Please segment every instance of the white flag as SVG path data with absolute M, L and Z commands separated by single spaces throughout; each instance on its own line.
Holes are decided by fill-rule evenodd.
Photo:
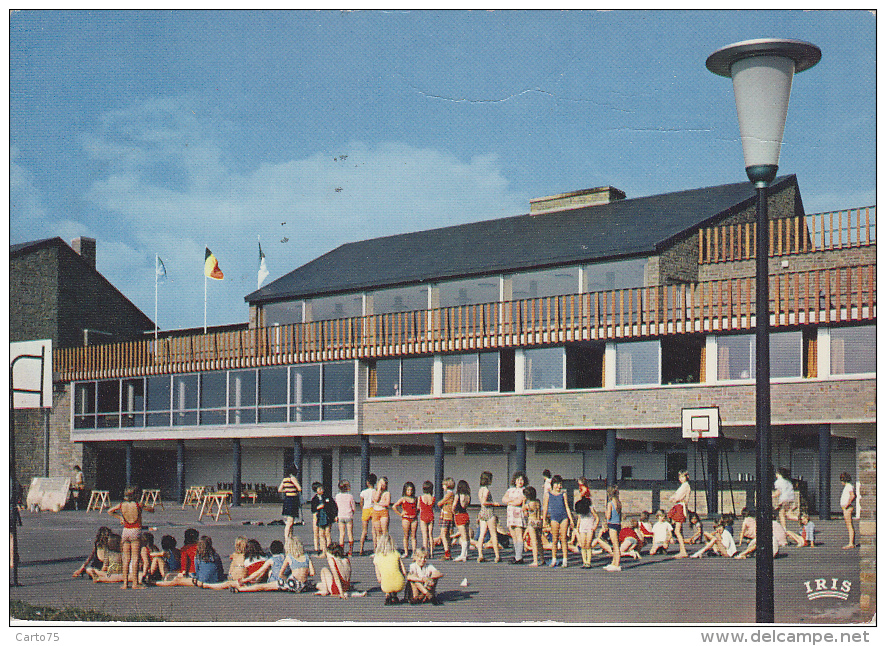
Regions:
M 262 250 L 259 241 L 259 267 L 257 277 L 257 289 L 261 287 L 262 283 L 267 277 L 269 274 L 266 264 L 265 255 Z

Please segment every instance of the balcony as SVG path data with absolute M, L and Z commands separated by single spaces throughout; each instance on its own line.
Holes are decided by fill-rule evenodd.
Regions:
M 748 330 L 755 326 L 755 290 L 753 277 L 743 277 L 684 284 L 663 285 L 348 318 L 271 327 L 135 341 L 109 345 L 58 349 L 53 354 L 53 368 L 59 381 L 162 374 L 273 365 L 543 345 L 594 340 L 642 338 L 678 334 Z M 770 323 L 772 327 L 875 320 L 876 316 L 876 265 L 870 264 L 781 273 L 770 276 Z

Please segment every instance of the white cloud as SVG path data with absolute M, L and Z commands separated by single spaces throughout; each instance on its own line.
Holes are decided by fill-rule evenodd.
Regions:
M 10 238 L 21 241 L 38 239 L 58 235 L 54 232 L 49 232 L 47 224 L 47 213 L 42 201 L 41 195 L 35 181 L 34 174 L 18 163 L 19 151 L 15 146 L 11 146 L 9 176 Z
M 194 327 L 202 324 L 203 292 L 202 266 L 204 246 L 210 246 L 226 276 L 225 282 L 209 284 L 209 325 L 247 320 L 247 311 L 242 297 L 254 290 L 258 265 L 257 238 L 261 238 L 272 280 L 345 242 L 528 212 L 528 197 L 511 191 L 495 155 L 486 154 L 464 161 L 446 152 L 393 141 L 372 146 L 353 141 L 333 152 L 318 152 L 299 159 L 262 164 L 247 172 L 236 172 L 226 161 L 225 143 L 207 135 L 212 124 L 201 122 L 186 99 L 156 99 L 128 110 L 114 111 L 103 118 L 99 131 L 81 139 L 87 155 L 104 166 L 104 176 L 96 178 L 86 190 L 85 198 L 109 216 L 94 226 L 99 243 L 99 265 L 109 279 L 147 313 L 153 316 L 153 265 L 155 252 L 164 258 L 171 282 L 161 287 L 161 327 Z M 175 311 L 163 316 L 164 306 Z

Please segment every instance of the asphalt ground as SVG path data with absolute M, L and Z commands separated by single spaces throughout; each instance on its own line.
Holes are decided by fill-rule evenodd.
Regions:
M 439 550 L 433 564 L 445 574 L 438 586 L 439 606 L 383 605 L 384 597 L 375 578 L 371 555 L 352 557 L 352 587 L 366 596 L 344 599 L 278 592 L 244 594 L 179 587 L 121 591 L 119 584 L 94 584 L 88 577 L 75 579 L 71 575 L 89 553 L 98 526 L 107 525 L 117 530 L 117 521 L 104 513 L 68 510 L 57 513 L 22 513 L 23 525 L 18 528 L 20 563 L 18 571 L 19 587 L 9 587 L 10 598 L 57 608 L 73 607 L 97 610 L 119 616 L 152 615 L 166 622 L 270 623 L 275 622 L 402 624 L 433 622 L 478 624 L 536 622 L 575 624 L 713 625 L 753 623 L 755 616 L 755 561 L 718 558 L 674 559 L 673 554 L 622 560 L 623 572 L 613 574 L 602 569 L 610 560 L 598 555 L 591 569 L 582 569 L 580 554 L 571 554 L 568 569 L 511 564 L 512 549 L 503 550 L 503 563 L 492 563 L 490 549 L 485 563 L 441 561 Z M 842 520 L 816 521 L 817 548 L 786 547 L 775 561 L 775 621 L 782 624 L 849 624 L 859 621 L 859 550 L 841 550 L 847 538 Z M 273 539 L 282 539 L 282 526 L 268 524 L 281 518 L 279 504 L 244 505 L 231 510 L 232 520 L 198 519 L 196 510 L 165 502 L 165 507 L 143 517 L 158 542 L 163 534 L 175 535 L 181 547 L 184 530 L 190 527 L 210 536 L 226 564 L 237 535 L 255 538 L 266 548 Z M 806 597 L 816 578 L 826 580 L 828 588 L 850 586 L 848 599 Z M 296 528 L 306 548 L 313 546 L 310 525 Z M 401 533 L 397 516 L 393 516 L 391 530 L 399 544 Z M 318 571 L 324 562 L 313 556 Z M 355 527 L 359 541 L 359 515 Z

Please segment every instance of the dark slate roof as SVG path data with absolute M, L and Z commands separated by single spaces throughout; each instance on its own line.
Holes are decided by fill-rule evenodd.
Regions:
M 13 255 L 22 252 L 35 250 L 44 246 L 57 245 L 59 242 L 65 244 L 63 240 L 59 237 L 43 239 L 10 245 L 10 254 Z
M 245 297 L 246 302 L 255 303 L 385 287 L 446 278 L 456 278 L 482 274 L 653 254 L 702 227 L 710 225 L 753 204 L 757 193 L 749 181 L 632 199 L 556 212 L 516 216 L 367 240 L 343 245 L 298 268 Z M 796 183 L 796 176 L 790 175 L 776 179 L 770 190 L 776 191 Z

